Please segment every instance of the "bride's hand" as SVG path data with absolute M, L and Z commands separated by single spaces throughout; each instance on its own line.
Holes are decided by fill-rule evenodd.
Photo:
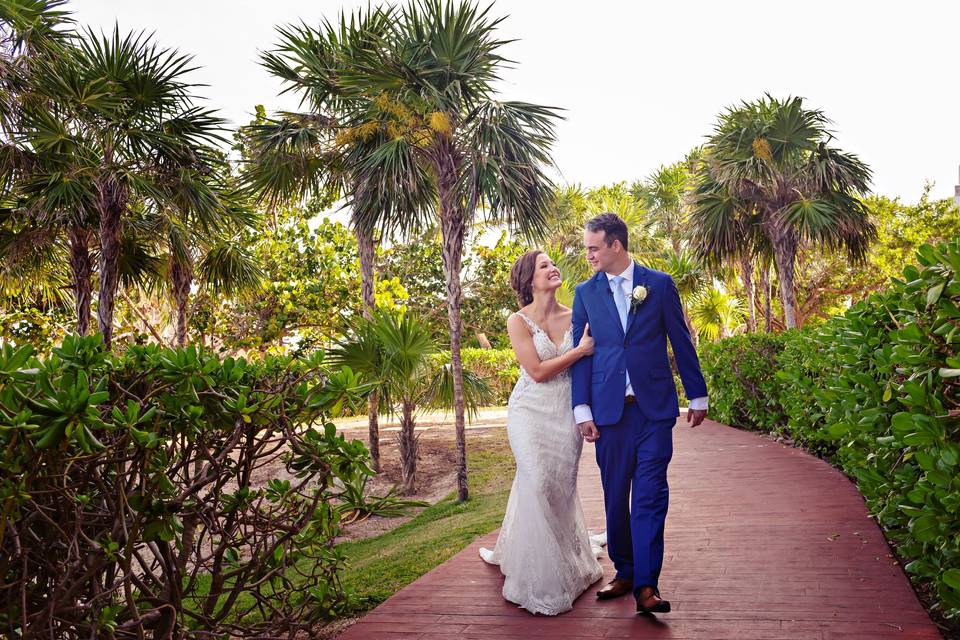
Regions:
M 594 340 L 589 331 L 589 323 L 585 324 L 583 334 L 579 342 L 578 347 L 580 349 L 583 356 L 591 356 L 594 352 Z

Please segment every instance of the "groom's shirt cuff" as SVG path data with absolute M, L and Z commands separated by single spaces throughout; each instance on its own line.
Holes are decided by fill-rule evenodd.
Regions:
M 592 412 L 590 406 L 586 404 L 582 404 L 574 407 L 574 414 L 575 422 L 579 424 L 593 420 Z
M 589 405 L 585 404 L 574 406 L 574 414 L 575 422 L 578 424 L 593 420 L 592 411 Z M 708 396 L 691 399 L 689 402 L 689 409 L 694 410 L 708 410 Z

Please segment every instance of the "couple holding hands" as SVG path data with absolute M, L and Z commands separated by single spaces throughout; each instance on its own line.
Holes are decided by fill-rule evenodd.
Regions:
M 482 560 L 499 566 L 505 578 L 502 596 L 533 613 L 555 615 L 569 610 L 578 596 L 604 576 L 596 557 L 605 542 L 617 575 L 595 595 L 602 600 L 633 594 L 639 613 L 669 613 L 671 604 L 660 596 L 658 581 L 663 559 L 664 524 L 668 506 L 667 468 L 672 456 L 672 430 L 680 410 L 667 350 L 669 339 L 687 398 L 691 398 L 686 422 L 695 427 L 706 418 L 707 388 L 671 276 L 636 264 L 628 253 L 627 226 L 616 214 L 604 213 L 586 222 L 583 246 L 595 276 L 577 286 L 572 310 L 558 304 L 555 294 L 562 283 L 560 272 L 546 253 L 534 250 L 522 255 L 513 266 L 510 278 L 521 308 L 507 319 L 508 333 L 522 371 L 508 403 L 508 434 L 517 468 L 503 524 L 494 550 L 480 549 Z M 584 440 L 594 443 L 604 494 L 606 534 L 588 535 L 576 487 L 578 464 Z

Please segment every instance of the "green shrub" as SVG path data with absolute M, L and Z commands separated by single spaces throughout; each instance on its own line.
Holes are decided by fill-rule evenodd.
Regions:
M 461 352 L 464 367 L 485 380 L 492 391 L 494 402 L 498 405 L 505 405 L 519 376 L 519 366 L 511 348 L 497 349 L 463 348 Z
M 346 441 L 325 418 L 334 409 L 356 403 L 356 379 L 350 371 L 324 372 L 319 354 L 308 361 L 269 357 L 260 362 L 219 358 L 195 347 L 170 351 L 153 346 L 133 347 L 120 354 L 105 353 L 99 337 L 67 337 L 48 359 L 35 359 L 30 346 L 0 348 L 0 506 L 0 635 L 7 637 L 272 637 L 308 631 L 316 621 L 353 606 L 337 579 L 345 558 L 332 543 L 339 530 L 338 489 L 333 480 L 370 472 L 363 443 Z
M 775 334 L 751 334 L 733 337 L 701 346 L 699 352 L 702 367 L 710 388 L 710 413 L 714 419 L 746 429 L 755 430 L 777 431 L 784 426 L 784 417 L 779 401 L 779 382 L 776 376 L 776 360 L 783 348 L 784 336 Z
M 728 339 L 704 348 L 702 358 L 711 393 L 711 411 L 717 419 L 741 427 L 784 433 L 826 457 L 856 481 L 869 506 L 898 550 L 913 578 L 928 585 L 947 617 L 960 617 L 960 367 L 960 240 L 937 248 L 926 245 L 917 250 L 918 265 L 905 268 L 903 280 L 893 280 L 892 286 L 814 329 L 777 335 L 757 334 Z

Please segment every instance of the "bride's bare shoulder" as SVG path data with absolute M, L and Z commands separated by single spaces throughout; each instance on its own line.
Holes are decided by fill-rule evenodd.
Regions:
M 521 308 L 510 313 L 507 317 L 507 321 L 508 323 L 512 322 L 523 321 L 522 316 L 526 315 L 529 306 Z
M 508 330 L 520 328 L 525 328 L 529 326 L 529 322 L 525 319 L 524 310 L 523 308 L 510 314 L 507 318 L 506 323 Z

